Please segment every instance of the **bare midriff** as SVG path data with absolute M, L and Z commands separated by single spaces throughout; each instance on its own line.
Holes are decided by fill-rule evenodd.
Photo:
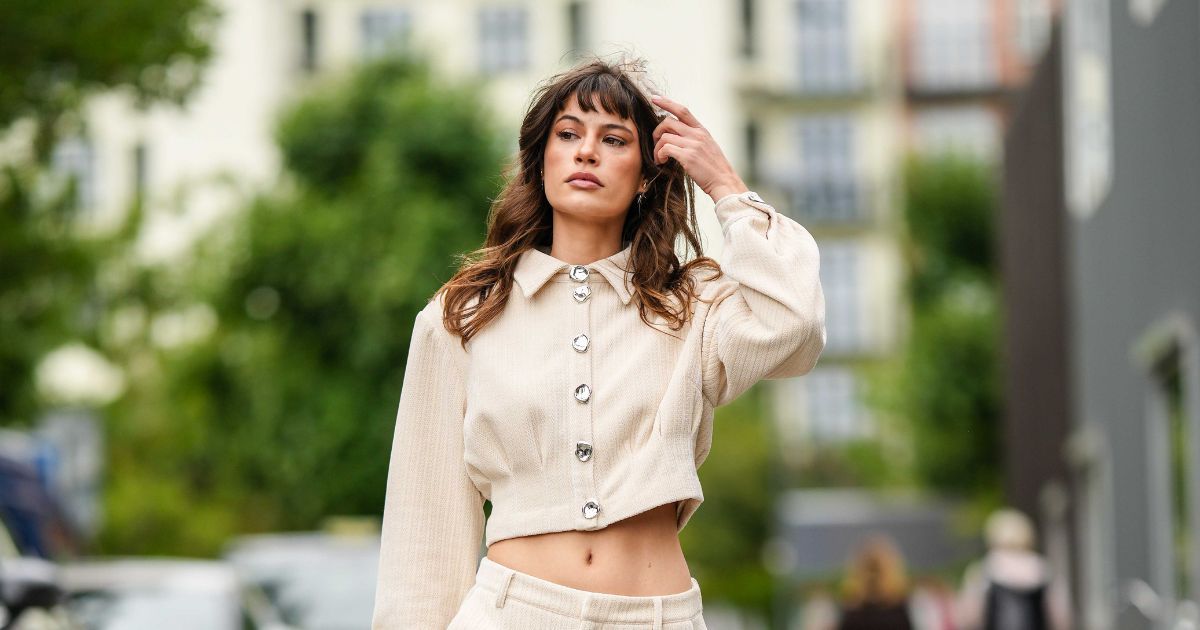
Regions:
M 633 596 L 667 595 L 685 592 L 691 587 L 691 575 L 680 546 L 676 526 L 676 503 L 669 503 L 611 524 L 600 530 L 555 532 L 507 539 L 495 542 L 488 548 L 487 557 L 497 563 L 526 574 L 561 585 L 591 592 Z

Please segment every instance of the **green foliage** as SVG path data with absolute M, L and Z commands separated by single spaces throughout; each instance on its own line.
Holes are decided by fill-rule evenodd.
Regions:
M 95 249 L 89 244 L 72 236 L 73 208 L 69 201 L 73 196 L 69 186 L 47 199 L 38 199 L 34 191 L 37 169 L 10 165 L 0 173 L 0 257 L 0 347 L 0 426 L 29 424 L 36 416 L 40 406 L 33 378 L 33 368 L 45 353 L 66 341 L 85 333 L 88 328 L 85 311 L 96 263 Z
M 36 155 L 43 161 L 59 132 L 54 128 L 62 116 L 74 113 L 89 94 L 116 88 L 129 89 L 140 103 L 171 101 L 181 105 L 199 84 L 203 68 L 211 55 L 209 40 L 219 14 L 207 0 L 123 0 L 116 2 L 79 2 L 71 0 L 7 0 L 0 4 L 0 130 L 22 117 L 32 117 L 37 124 Z
M 0 327 L 0 425 L 29 424 L 39 415 L 43 405 L 34 387 L 34 368 L 46 353 L 72 340 L 94 341 L 103 303 L 95 276 L 105 261 L 118 257 L 140 215 L 135 206 L 122 230 L 103 237 L 80 237 L 76 231 L 76 182 L 51 173 L 46 165 L 51 149 L 64 134 L 77 133 L 82 127 L 79 110 L 87 95 L 110 89 L 131 89 L 144 103 L 167 99 L 180 102 L 193 90 L 210 53 L 205 29 L 217 16 L 206 0 L 126 0 L 114 3 L 82 3 L 65 0 L 12 0 L 0 3 L 0 134 L 9 134 L 5 164 L 0 172 Z M 32 122 L 32 137 L 16 133 L 14 123 L 24 118 Z M 30 146 L 17 146 L 27 139 Z
M 952 153 L 926 158 L 911 158 L 905 166 L 903 210 L 908 239 L 910 296 L 918 309 L 931 305 L 963 283 L 981 283 L 984 290 L 993 291 L 996 281 L 994 230 L 993 222 L 997 204 L 992 169 L 987 165 Z
M 419 63 L 390 59 L 360 69 L 296 103 L 282 118 L 277 134 L 291 185 L 255 199 L 197 248 L 193 265 L 156 278 L 157 295 L 167 295 L 172 309 L 199 303 L 216 315 L 213 334 L 185 347 L 158 353 L 154 372 L 137 385 L 116 416 L 121 446 L 113 458 L 128 462 L 128 478 L 163 478 L 174 489 L 148 501 L 117 481 L 109 493 L 111 517 L 104 541 L 107 548 L 127 552 L 214 553 L 227 535 L 242 531 L 311 528 L 330 514 L 378 515 L 381 511 L 395 414 L 414 316 L 454 270 L 457 255 L 481 244 L 490 198 L 500 186 L 502 148 L 473 91 L 435 84 Z M 150 521 L 174 534 L 155 538 L 127 525 Z M 194 511 L 205 516 L 202 523 L 191 523 Z
M 997 496 L 1000 467 L 999 429 L 1001 408 L 998 363 L 998 305 L 993 222 L 997 202 L 991 167 L 952 155 L 912 159 L 906 166 L 903 210 L 907 229 L 906 254 L 913 327 L 900 362 L 883 379 L 887 392 L 879 398 L 910 423 L 918 479 L 933 488 L 984 500 Z
M 769 419 L 762 402 L 761 385 L 752 389 L 732 403 L 717 410 L 714 422 L 713 448 L 699 472 L 706 500 L 679 535 L 693 576 L 703 585 L 705 601 L 718 601 L 758 613 L 764 619 L 769 618 L 773 593 L 773 577 L 762 563 L 762 545 L 770 538 L 771 516 L 776 489 L 772 474 L 774 442 Z

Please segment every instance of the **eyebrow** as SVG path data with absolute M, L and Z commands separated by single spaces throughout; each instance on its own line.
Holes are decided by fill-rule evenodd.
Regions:
M 622 130 L 632 135 L 633 133 L 629 128 L 623 125 L 615 123 L 608 123 L 601 125 L 602 128 L 609 129 L 617 129 Z M 580 124 L 584 124 L 582 120 L 575 116 L 569 114 L 563 114 L 555 123 L 559 122 L 565 119 L 574 121 Z

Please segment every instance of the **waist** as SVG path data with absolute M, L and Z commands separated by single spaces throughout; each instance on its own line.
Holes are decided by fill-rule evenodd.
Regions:
M 495 606 L 502 607 L 515 600 L 561 615 L 564 619 L 590 621 L 595 625 L 621 624 L 658 627 L 693 620 L 702 613 L 702 599 L 698 583 L 692 578 L 687 590 L 672 594 L 659 596 L 629 596 L 591 592 L 559 585 L 509 568 L 485 558 L 480 561 L 476 578 L 476 587 L 493 599 Z
M 487 557 L 494 562 L 519 572 L 563 586 L 590 592 L 631 596 L 658 596 L 685 592 L 691 587 L 691 575 L 678 540 L 676 524 L 676 504 L 672 502 L 614 523 L 603 529 L 588 531 L 566 531 L 524 536 L 497 541 L 488 548 Z

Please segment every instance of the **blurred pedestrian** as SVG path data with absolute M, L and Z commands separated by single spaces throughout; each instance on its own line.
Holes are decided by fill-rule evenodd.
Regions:
M 836 630 L 839 618 L 839 610 L 838 605 L 831 592 L 822 586 L 811 589 L 803 599 L 799 625 L 800 630 Z
M 1032 522 L 1025 514 L 1013 509 L 1001 509 L 992 514 L 985 525 L 985 537 L 988 551 L 983 559 L 969 567 L 965 575 L 957 606 L 959 625 L 964 630 L 1067 630 L 1070 626 L 1070 605 L 1065 582 L 1035 550 L 1035 531 Z
M 838 626 L 838 630 L 909 630 L 913 629 L 909 609 L 909 584 L 903 556 L 889 538 L 882 536 L 869 538 L 859 549 L 848 568 L 843 587 L 843 606 L 842 615 Z
M 918 579 L 910 595 L 910 609 L 913 622 L 917 630 L 956 630 L 955 610 L 956 594 L 953 588 L 942 579 L 936 576 L 931 576 Z

